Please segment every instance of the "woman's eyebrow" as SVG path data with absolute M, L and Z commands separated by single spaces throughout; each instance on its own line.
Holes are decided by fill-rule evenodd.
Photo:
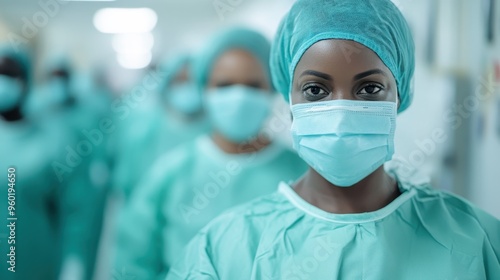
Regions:
M 320 72 L 312 70 L 305 70 L 301 75 L 301 77 L 305 75 L 311 75 L 316 76 L 323 79 L 330 81 L 332 81 L 333 80 L 331 76 L 325 73 Z
M 386 76 L 388 75 L 383 71 L 380 69 L 373 69 L 365 72 L 360 73 L 354 76 L 353 80 L 355 81 L 374 74 L 380 74 Z

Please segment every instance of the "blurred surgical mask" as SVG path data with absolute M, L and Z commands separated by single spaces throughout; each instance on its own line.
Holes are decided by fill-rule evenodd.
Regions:
M 231 86 L 213 89 L 206 93 L 205 98 L 205 104 L 208 115 L 212 123 L 216 130 L 229 140 L 239 143 L 254 137 L 258 134 L 269 115 L 271 108 L 271 96 L 269 92 L 262 90 L 240 85 Z
M 16 79 L 4 75 L 0 75 L 0 112 L 5 112 L 11 110 L 16 107 L 19 103 L 21 99 L 22 95 L 22 85 L 20 81 Z
M 193 114 L 201 110 L 202 106 L 202 100 L 201 95 L 195 85 L 191 83 L 184 83 L 180 84 L 174 85 L 165 92 L 167 101 L 174 109 L 184 114 L 188 115 Z
M 396 102 L 338 100 L 297 104 L 291 106 L 293 116 L 292 135 L 294 146 L 301 158 L 328 181 L 339 187 L 348 187 L 352 186 L 373 172 L 383 164 L 391 159 L 394 152 L 394 135 L 396 123 L 397 107 Z

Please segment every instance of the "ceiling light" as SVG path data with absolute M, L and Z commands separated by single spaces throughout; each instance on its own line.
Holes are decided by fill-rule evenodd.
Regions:
M 152 54 L 150 51 L 149 53 L 143 54 L 122 54 L 118 53 L 117 56 L 117 60 L 120 65 L 124 68 L 129 69 L 141 69 L 146 67 L 151 63 L 152 59 Z
M 157 24 L 157 15 L 155 11 L 149 8 L 105 8 L 99 10 L 95 13 L 93 21 L 96 28 L 103 33 L 144 33 L 151 32 Z
M 126 54 L 143 54 L 151 52 L 154 45 L 154 36 L 150 33 L 130 33 L 126 34 L 117 34 L 113 36 L 112 43 L 113 48 L 117 53 Z

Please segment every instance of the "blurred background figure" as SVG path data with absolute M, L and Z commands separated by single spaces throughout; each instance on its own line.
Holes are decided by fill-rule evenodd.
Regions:
M 153 89 L 149 91 L 145 86 L 142 90 L 141 85 L 132 89 L 131 94 L 139 90 L 148 91 L 149 98 L 133 112 L 131 117 L 126 120 L 120 128 L 120 139 L 117 150 L 116 167 L 114 174 L 115 184 L 123 193 L 126 202 L 130 197 L 134 187 L 159 156 L 180 144 L 193 139 L 208 130 L 208 126 L 202 106 L 201 93 L 194 83 L 191 76 L 191 58 L 187 55 L 180 55 L 171 58 L 159 65 L 158 69 L 144 78 L 144 82 L 153 75 L 157 75 L 158 79 L 154 81 Z
M 26 112 L 28 116 L 34 118 L 46 116 L 55 113 L 60 113 L 65 109 L 70 109 L 76 105 L 76 100 L 73 89 L 70 88 L 70 84 L 73 77 L 70 67 L 67 62 L 59 58 L 61 60 L 53 62 L 44 74 L 44 83 L 35 89 L 35 93 L 31 94 L 26 105 Z
M 25 242 L 33 241 L 17 248 L 17 252 L 14 251 L 18 262 L 23 261 L 28 264 L 40 263 L 39 267 L 33 267 L 29 269 L 36 275 L 55 278 L 60 265 L 60 256 L 54 248 L 61 248 L 57 244 L 56 237 L 58 233 L 52 226 L 51 211 L 57 203 L 57 198 L 54 194 L 58 193 L 57 187 L 50 185 L 57 181 L 54 175 L 52 181 L 45 182 L 36 180 L 43 179 L 43 171 L 49 173 L 51 160 L 43 146 L 40 132 L 31 123 L 27 123 L 21 109 L 24 102 L 27 97 L 31 87 L 31 72 L 29 55 L 24 51 L 15 52 L 9 45 L 1 46 L 0 57 L 0 111 L 1 149 L 1 169 L 6 170 L 12 170 L 19 163 L 33 162 L 31 170 L 26 170 L 24 178 L 17 178 L 16 186 L 17 207 L 12 211 L 7 212 L 9 204 L 6 198 L 0 202 L 2 209 L 2 219 L 6 221 L 9 216 L 20 215 L 27 216 L 24 221 L 15 222 L 13 229 L 17 230 L 19 239 L 23 237 L 23 233 L 28 236 L 36 227 L 39 235 L 46 241 L 41 244 L 30 238 Z M 12 229 L 3 226 L 1 233 L 4 238 L 1 243 L 2 255 L 12 254 L 8 245 L 7 237 Z M 14 274 L 9 272 L 5 263 L 1 271 L 2 279 L 14 279 Z M 6 176 L 1 179 L 3 193 L 7 195 L 7 186 L 9 182 Z M 24 207 L 22 200 L 23 196 L 35 198 L 42 207 L 38 207 L 25 198 Z M 38 154 L 23 152 L 30 147 L 30 143 Z M 7 157 L 12 157 L 12 161 L 6 162 Z M 24 270 L 26 276 L 31 275 Z
M 104 96 L 108 92 L 88 85 L 80 80 L 82 76 L 76 72 L 68 57 L 61 55 L 56 55 L 45 63 L 46 71 L 42 73 L 42 83 L 34 89 L 33 95 L 41 106 L 35 106 L 38 110 L 31 111 L 27 110 L 29 118 L 43 125 L 48 126 L 70 139 L 65 149 L 70 157 L 74 156 L 77 162 L 82 161 L 74 170 L 72 182 L 80 181 L 78 195 L 82 216 L 74 222 L 83 226 L 82 234 L 87 240 L 87 244 L 80 244 L 84 249 L 89 266 L 85 272 L 89 280 L 93 275 L 93 269 L 95 264 L 102 225 L 106 196 L 111 186 L 111 170 L 114 152 L 111 142 L 112 137 L 108 137 L 101 129 L 103 122 L 110 122 L 109 104 Z M 70 269 L 61 271 L 61 278 L 72 277 L 74 272 Z M 65 175 L 66 171 L 63 167 L 59 169 L 54 168 L 55 173 L 61 176 Z M 94 128 L 97 124 L 98 128 Z
M 229 208 L 274 191 L 278 182 L 298 179 L 308 167 L 294 152 L 272 141 L 265 135 L 259 133 L 270 114 L 273 94 L 268 67 L 270 44 L 261 34 L 247 29 L 236 28 L 220 33 L 211 40 L 194 62 L 196 85 L 182 84 L 173 87 L 171 94 L 187 94 L 182 91 L 196 89 L 203 94 L 204 103 L 212 128 L 209 134 L 197 137 L 161 157 L 142 180 L 119 221 L 116 260 L 116 268 L 127 267 L 129 273 L 143 279 L 151 279 L 163 277 L 190 239 L 211 220 Z M 190 101 L 198 97 L 190 95 Z
M 23 119 L 23 115 L 21 111 L 23 102 L 28 94 L 30 87 L 31 78 L 30 75 L 28 54 L 24 52 L 17 53 L 9 46 L 7 44 L 0 46 L 0 55 L 2 59 L 0 64 L 2 72 L 0 77 L 1 89 L 1 102 L 0 112 L 3 118 L 3 121 L 16 122 Z
M 214 34 L 233 26 L 245 26 L 262 33 L 269 41 L 273 38 L 281 19 L 295 0 L 210 1 L 194 0 L 163 1 L 159 0 L 74 1 L 56 0 L 17 0 L 0 2 L 0 44 L 8 46 L 0 78 L 0 190 L 7 198 L 7 170 L 11 165 L 17 169 L 19 227 L 16 232 L 19 243 L 16 275 L 4 274 L 9 265 L 3 258 L 0 279 L 25 279 L 78 277 L 100 279 L 140 279 L 126 263 L 117 267 L 112 255 L 118 214 L 132 206 L 141 189 L 173 187 L 166 196 L 170 201 L 182 201 L 195 195 L 179 191 L 181 185 L 188 189 L 209 177 L 208 171 L 190 174 L 190 183 L 163 183 L 164 168 L 185 168 L 178 143 L 184 147 L 184 158 L 198 159 L 200 142 L 216 159 L 207 156 L 203 164 L 216 168 L 225 139 L 237 142 L 245 135 L 233 127 L 228 116 L 237 107 L 224 105 L 229 101 L 223 95 L 237 89 L 242 96 L 250 91 L 240 86 L 211 85 L 199 86 L 196 60 L 210 58 L 203 53 Z M 500 175 L 498 171 L 500 148 L 500 0 L 471 1 L 467 0 L 393 0 L 409 22 L 416 43 L 415 104 L 398 117 L 393 164 L 402 168 L 398 173 L 421 180 L 431 180 L 434 187 L 460 194 L 499 219 Z M 270 94 L 269 115 L 259 131 L 271 144 L 262 150 L 283 144 L 291 147 L 289 107 L 280 96 Z M 0 233 L 1 256 L 6 256 L 8 236 L 5 227 Z M 192 222 L 190 232 L 205 222 L 213 213 L 201 211 L 200 220 Z M 7 200 L 0 198 L 0 216 L 7 217 Z M 254 111 L 245 120 L 246 128 L 261 115 Z M 176 253 L 190 233 L 179 239 L 171 251 Z M 208 131 L 218 131 L 220 136 L 199 138 Z M 179 203 L 167 207 L 172 214 L 184 204 Z M 176 238 L 171 231 L 163 235 L 173 242 Z M 182 216 L 175 226 L 185 225 Z M 254 73 L 248 70 L 245 75 L 249 79 Z M 164 197 L 159 195 L 153 200 L 157 203 Z M 162 265 L 169 266 L 168 255 Z M 160 267 L 146 273 L 156 274 Z M 24 55 L 26 48 L 32 56 Z
M 51 124 L 27 118 L 22 108 L 32 91 L 32 74 L 31 61 L 27 52 L 20 50 L 16 51 L 9 46 L 5 46 L 0 49 L 0 153 L 1 157 L 0 167 L 4 170 L 11 170 L 15 179 L 7 180 L 7 176 L 1 179 L 3 192 L 7 195 L 7 187 L 10 182 L 12 189 L 8 192 L 15 195 L 15 199 L 0 201 L 2 218 L 16 218 L 10 228 L 2 226 L 0 243 L 3 255 L 15 255 L 14 262 L 3 266 L 0 274 L 2 279 L 91 279 L 98 244 L 100 221 L 94 210 L 96 206 L 91 187 L 92 183 L 87 172 L 89 162 L 70 155 L 71 146 L 76 143 L 76 138 L 70 133 Z M 60 149 L 65 146 L 69 150 L 67 155 L 61 154 Z M 8 267 L 15 269 L 15 273 L 9 272 Z M 9 242 L 7 237 L 12 237 Z

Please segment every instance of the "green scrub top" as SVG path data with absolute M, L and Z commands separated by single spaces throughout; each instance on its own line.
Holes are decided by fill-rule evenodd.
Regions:
M 21 122 L 11 123 L 0 120 L 0 192 L 0 216 L 4 224 L 0 229 L 0 244 L 2 260 L 0 267 L 0 280 L 20 279 L 57 279 L 67 263 L 74 268 L 73 279 L 91 279 L 99 233 L 99 213 L 95 210 L 100 208 L 95 202 L 96 194 L 101 190 L 93 188 L 88 171 L 89 160 L 84 158 L 77 164 L 70 166 L 66 163 L 67 153 L 66 146 L 75 149 L 76 139 L 58 126 L 53 126 L 54 122 L 41 123 Z M 15 168 L 15 208 L 12 217 L 8 208 L 8 168 Z M 7 269 L 12 266 L 7 260 L 11 245 L 15 246 L 15 274 Z M 65 165 L 67 169 L 59 179 L 54 168 L 55 162 Z M 12 232 L 6 225 L 9 217 L 17 218 Z
M 170 270 L 167 280 L 189 279 L 367 279 L 500 279 L 500 221 L 460 198 L 451 194 L 432 189 L 427 185 L 417 185 L 398 181 L 402 194 L 384 208 L 373 212 L 357 214 L 334 214 L 323 211 L 305 201 L 287 184 L 281 182 L 278 192 L 253 201 L 219 217 L 197 234 L 178 261 Z
M 293 152 L 275 143 L 255 153 L 237 154 L 226 154 L 216 146 L 209 136 L 201 136 L 195 141 L 185 144 L 160 158 L 134 194 L 131 204 L 124 212 L 120 220 L 118 235 L 116 271 L 123 271 L 128 275 L 133 275 L 139 279 L 162 279 L 171 264 L 178 259 L 184 247 L 199 230 L 214 218 L 229 208 L 260 196 L 274 192 L 279 181 L 284 180 L 295 180 L 307 170 L 307 165 Z

